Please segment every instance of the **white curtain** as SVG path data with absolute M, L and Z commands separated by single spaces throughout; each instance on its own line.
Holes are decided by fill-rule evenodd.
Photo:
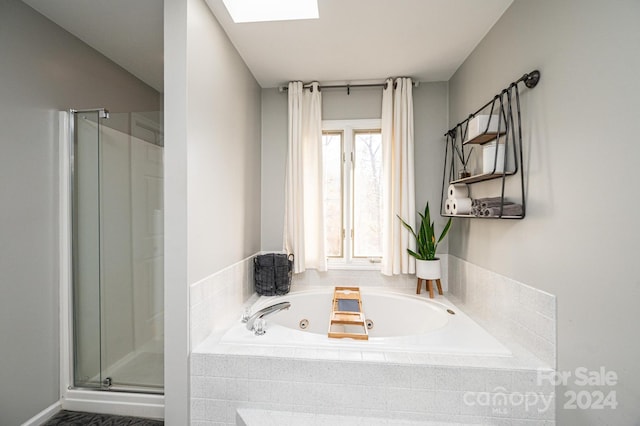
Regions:
M 401 217 L 415 229 L 415 219 L 416 215 L 415 202 L 414 167 L 414 136 L 412 82 L 410 78 L 390 79 L 386 81 L 382 102 L 382 119 L 381 123 L 383 151 L 383 218 L 382 245 L 383 249 L 382 274 L 387 275 L 415 272 L 415 259 L 407 254 L 407 248 L 415 249 L 415 240 L 403 226 L 397 216 Z
M 321 94 L 317 83 L 313 83 L 310 88 L 304 88 L 302 82 L 290 82 L 288 88 L 288 149 L 286 177 L 284 240 L 285 250 L 295 256 L 294 273 L 303 272 L 307 269 L 327 270 L 324 241 L 323 180 L 322 149 Z

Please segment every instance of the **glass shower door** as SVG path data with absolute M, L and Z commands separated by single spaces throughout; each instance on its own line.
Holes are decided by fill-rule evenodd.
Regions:
M 162 131 L 158 113 L 110 114 L 109 119 L 86 113 L 76 113 L 74 161 L 75 170 L 74 185 L 76 193 L 74 208 L 74 269 L 74 318 L 76 345 L 76 386 L 128 391 L 163 392 L 163 162 Z
M 73 217 L 72 221 L 73 237 L 73 305 L 74 353 L 74 383 L 76 387 L 91 388 L 98 388 L 102 387 L 101 350 L 101 303 L 100 226 L 100 139 L 99 127 L 103 114 L 100 110 L 91 112 L 75 113 L 73 117 L 74 138 L 73 145 Z

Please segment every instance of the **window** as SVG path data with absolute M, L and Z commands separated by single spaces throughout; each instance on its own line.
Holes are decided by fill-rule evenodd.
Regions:
M 330 267 L 365 267 L 369 269 L 377 269 L 382 255 L 381 238 L 382 203 L 382 154 L 380 120 L 323 121 L 323 146 L 325 230 L 326 238 L 325 245 Z

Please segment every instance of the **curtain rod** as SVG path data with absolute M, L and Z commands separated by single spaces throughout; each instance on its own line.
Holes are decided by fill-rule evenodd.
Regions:
M 347 88 L 347 94 L 350 94 L 350 89 L 353 88 L 378 87 L 383 87 L 386 89 L 387 85 L 387 81 L 383 83 L 359 84 L 353 84 L 331 85 L 320 85 L 318 86 L 320 90 L 325 89 L 340 89 Z M 279 86 L 278 89 L 281 93 L 288 90 L 288 86 Z M 414 87 L 419 87 L 419 82 L 414 80 L 412 83 Z M 302 86 L 305 88 L 309 88 L 313 84 L 309 83 Z

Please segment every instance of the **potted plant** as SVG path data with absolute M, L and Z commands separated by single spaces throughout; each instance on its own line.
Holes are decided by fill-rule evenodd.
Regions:
M 412 227 L 399 216 L 398 217 L 404 226 L 409 230 L 416 240 L 416 251 L 407 248 L 407 252 L 416 259 L 416 276 L 422 279 L 431 280 L 440 279 L 441 275 L 440 260 L 435 257 L 438 244 L 443 240 L 450 228 L 452 219 L 450 217 L 438 239 L 436 240 L 434 225 L 430 218 L 429 203 L 427 202 L 424 213 L 417 212 L 421 218 L 421 222 L 417 234 Z

